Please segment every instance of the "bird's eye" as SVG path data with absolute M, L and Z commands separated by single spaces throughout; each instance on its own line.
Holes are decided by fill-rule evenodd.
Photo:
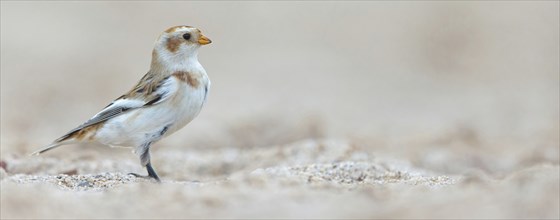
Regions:
M 189 40 L 191 38 L 191 34 L 189 33 L 185 33 L 183 36 L 183 37 L 185 40 Z

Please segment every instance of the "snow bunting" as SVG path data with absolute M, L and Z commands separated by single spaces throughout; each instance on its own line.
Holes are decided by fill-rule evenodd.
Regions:
M 150 69 L 132 89 L 115 100 L 86 122 L 56 140 L 51 144 L 32 154 L 37 155 L 62 145 L 89 142 L 95 142 L 112 146 L 134 147 L 134 151 L 140 158 L 141 164 L 147 169 L 148 177 L 130 173 L 135 176 L 153 178 L 159 182 L 160 180 L 150 162 L 150 145 L 182 128 L 197 116 L 206 101 L 210 85 L 209 79 L 205 70 L 199 62 L 197 57 L 200 46 L 211 43 L 211 40 L 204 36 L 199 29 L 189 26 L 175 26 L 164 31 L 155 42 Z

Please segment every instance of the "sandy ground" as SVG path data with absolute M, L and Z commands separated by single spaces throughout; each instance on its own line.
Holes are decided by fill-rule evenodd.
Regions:
M 1 1 L 1 92 L 0 215 L 1 219 L 24 218 L 426 218 L 560 218 L 560 69 L 559 2 L 468 2 L 207 2 L 72 2 L 22 3 Z M 209 101 L 199 116 L 185 128 L 154 146 L 153 163 L 163 182 L 159 184 L 126 174 L 145 172 L 129 149 L 107 147 L 94 144 L 66 146 L 38 157 L 27 156 L 88 118 L 132 86 L 147 70 L 153 41 L 163 29 L 178 24 L 198 26 L 214 43 L 202 48 L 199 57 L 213 81 Z

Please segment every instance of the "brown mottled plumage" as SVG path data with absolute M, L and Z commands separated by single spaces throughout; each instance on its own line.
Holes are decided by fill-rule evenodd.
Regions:
M 178 28 L 194 28 L 191 26 L 183 25 L 181 26 L 177 26 L 171 27 L 165 30 L 164 32 L 167 33 L 171 33 L 175 32 Z
M 171 52 L 176 52 L 179 48 L 181 44 L 181 40 L 179 39 L 169 39 L 166 44 L 167 49 Z
M 199 80 L 200 77 L 188 72 L 182 71 L 179 71 L 175 72 L 171 75 L 173 76 L 180 80 L 180 81 L 188 83 L 191 87 L 196 88 L 200 85 Z
M 83 140 L 92 141 L 98 129 L 102 126 L 103 126 L 103 122 L 101 122 L 81 129 L 69 134 L 68 137 L 65 138 L 65 140 L 70 139 L 74 139 L 80 141 L 85 141 Z

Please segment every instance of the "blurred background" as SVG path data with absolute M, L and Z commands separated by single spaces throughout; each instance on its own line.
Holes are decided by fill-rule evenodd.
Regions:
M 538 158 L 558 163 L 559 123 L 559 28 L 558 1 L 528 2 L 380 2 L 168 2 L 164 4 L 153 2 L 2 2 L 1 53 L 1 115 L 2 153 L 25 154 L 48 143 L 84 121 L 133 86 L 148 71 L 154 39 L 167 27 L 185 24 L 200 28 L 214 42 L 200 50 L 200 60 L 210 76 L 212 85 L 209 101 L 199 116 L 188 126 L 159 144 L 168 148 L 263 147 L 309 138 L 325 137 L 349 139 L 379 151 L 396 152 L 402 148 L 404 156 L 417 154 L 414 149 L 426 150 L 420 146 L 439 149 L 457 142 L 467 149 L 479 146 L 474 152 L 485 152 L 489 145 L 497 155 L 512 153 L 512 149 L 522 149 L 520 154 L 535 153 Z
M 226 216 L 242 212 L 251 216 L 293 216 L 306 216 L 381 217 L 455 216 L 517 218 L 558 217 L 560 138 L 560 22 L 558 1 L 444 1 L 263 2 L 255 1 L 231 2 L 155 2 L 145 1 L 29 2 L 1 1 L 1 178 L 23 173 L 36 175 L 93 174 L 108 172 L 145 172 L 129 149 L 112 149 L 97 145 L 64 147 L 39 157 L 25 156 L 82 123 L 129 89 L 148 71 L 153 43 L 163 30 L 176 25 L 198 26 L 214 43 L 200 48 L 199 59 L 213 82 L 208 102 L 198 117 L 183 129 L 155 145 L 153 154 L 155 167 L 164 179 L 188 182 L 155 189 L 141 184 L 129 184 L 117 190 L 106 190 L 101 198 L 93 194 L 69 194 L 43 186 L 28 187 L 2 182 L 2 200 L 8 217 L 67 217 L 66 212 L 92 218 L 100 216 L 184 217 L 185 209 L 193 217 Z M 351 192 L 329 188 L 309 188 L 310 183 L 273 185 L 278 178 L 266 177 L 256 182 L 240 182 L 232 176 L 250 177 L 255 169 L 278 166 L 293 169 L 297 165 L 330 164 L 339 161 L 361 161 L 374 167 L 395 167 L 394 184 L 361 184 L 359 189 Z M 423 171 L 420 176 L 448 175 L 464 177 L 462 184 L 436 191 L 396 184 L 409 175 L 408 168 L 376 160 L 395 158 Z M 187 181 L 224 180 L 228 183 L 196 188 Z M 148 208 L 122 209 L 123 205 L 145 200 Z M 368 168 L 374 177 L 385 172 Z M 473 177 L 483 184 L 469 185 Z M 295 192 L 279 194 L 295 187 Z M 162 200 L 151 200 L 153 194 Z M 406 213 L 401 207 L 411 207 Z M 55 213 L 62 206 L 64 212 Z
M 324 137 L 348 139 L 379 152 L 402 153 L 401 157 L 419 155 L 416 162 L 425 159 L 426 146 L 454 154 L 453 145 L 484 155 L 531 154 L 523 160 L 544 160 L 559 163 L 559 24 L 558 1 L 529 2 L 378 2 L 165 2 L 2 2 L 1 41 L 1 153 L 26 154 L 60 136 L 98 112 L 101 108 L 132 87 L 148 71 L 153 43 L 161 31 L 171 26 L 187 24 L 200 28 L 214 42 L 200 50 L 200 61 L 209 73 L 212 85 L 209 101 L 199 116 L 191 124 L 157 145 L 179 149 L 230 147 L 265 147 L 303 139 Z

